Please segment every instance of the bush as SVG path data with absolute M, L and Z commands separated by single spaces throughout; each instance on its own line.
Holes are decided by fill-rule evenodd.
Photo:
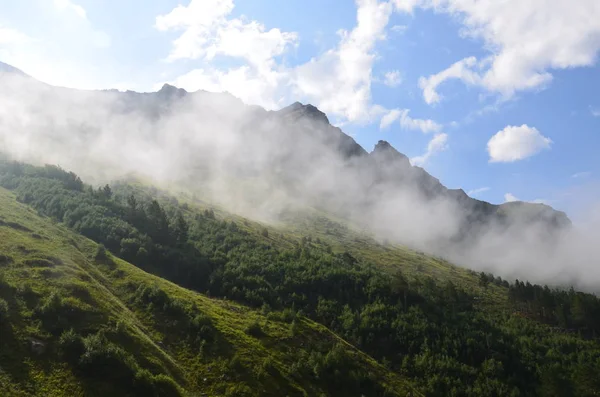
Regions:
M 282 313 L 281 314 L 281 320 L 287 323 L 292 323 L 297 318 L 297 314 L 294 310 L 287 308 L 289 309 L 284 309 Z
M 9 264 L 13 262 L 13 258 L 10 256 L 2 254 L 0 254 L 0 265 L 5 265 Z
M 147 305 L 152 304 L 156 308 L 162 311 L 171 305 L 172 301 L 171 297 L 163 290 L 159 287 L 155 285 L 149 287 L 141 285 L 136 292 L 136 300 L 140 303 L 146 304 Z
M 240 358 L 237 353 L 229 360 L 228 367 L 232 372 L 239 372 L 243 370 L 244 368 Z
M 175 382 L 170 378 L 162 374 L 154 375 L 149 371 L 145 369 L 140 369 L 135 374 L 133 384 L 134 395 L 139 396 L 152 396 L 161 397 L 180 396 L 181 394 Z
M 154 375 L 146 369 L 140 368 L 134 357 L 108 340 L 103 333 L 93 334 L 83 338 L 72 330 L 63 333 L 59 340 L 59 347 L 64 357 L 86 377 L 111 384 L 123 390 L 123 395 L 167 397 L 182 395 L 179 388 L 171 378 L 162 374 Z
M 287 308 L 280 312 L 275 312 L 275 311 L 267 313 L 267 317 L 269 320 L 285 322 L 286 323 L 291 323 L 297 318 L 297 314 L 294 310 Z
M 61 296 L 54 290 L 48 297 L 36 310 L 37 315 L 42 318 L 42 322 L 46 318 L 50 320 L 59 316 L 62 310 L 63 306 L 63 301 Z
M 63 356 L 66 360 L 72 364 L 77 363 L 83 354 L 85 350 L 83 339 L 81 336 L 71 329 L 71 330 L 63 332 L 59 340 L 59 348 Z
M 132 357 L 128 355 L 125 351 L 109 342 L 101 333 L 90 335 L 83 339 L 85 350 L 79 360 L 80 368 L 84 370 L 90 376 L 108 375 L 112 374 L 124 377 L 128 374 L 133 375 L 135 365 L 134 365 Z
M 177 385 L 173 379 L 163 374 L 159 374 L 154 376 L 153 377 L 153 383 L 155 391 L 155 395 L 161 397 L 180 396 L 181 394 Z
M 259 337 L 263 335 L 264 334 L 261 325 L 257 322 L 259 321 L 253 321 L 252 323 L 248 325 L 245 329 L 245 333 L 251 336 L 255 337 Z
M 236 385 L 228 387 L 225 393 L 225 397 L 252 397 L 257 395 L 255 391 L 250 387 L 244 384 L 236 384 Z
M 108 254 L 106 249 L 104 245 L 100 243 L 97 247 L 94 257 L 95 261 L 102 262 L 108 260 Z
M 277 369 L 273 361 L 270 357 L 263 359 L 263 361 L 256 368 L 256 374 L 257 378 L 262 379 L 264 379 L 270 375 L 274 375 L 277 373 Z
M 296 319 L 295 319 L 291 322 L 290 327 L 290 332 L 292 336 L 294 336 L 298 335 L 299 331 L 299 327 L 298 323 Z
M 199 314 L 194 317 L 190 324 L 190 336 L 195 335 L 196 339 L 200 339 L 205 340 L 209 342 L 213 340 L 216 334 L 216 330 L 213 325 L 210 317 L 203 314 Z

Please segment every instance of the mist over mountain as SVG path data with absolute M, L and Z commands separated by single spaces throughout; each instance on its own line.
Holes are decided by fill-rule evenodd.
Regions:
M 574 282 L 591 287 L 600 279 L 598 270 L 590 269 L 586 260 L 593 249 L 572 226 L 566 214 L 543 204 L 515 202 L 496 205 L 471 198 L 462 189 L 449 189 L 422 168 L 411 165 L 410 159 L 382 140 L 369 153 L 339 128 L 330 124 L 328 117 L 314 106 L 297 102 L 278 111 L 268 111 L 256 106 L 249 106 L 228 93 L 190 92 L 167 84 L 154 93 L 121 92 L 116 90 L 86 91 L 48 86 L 3 63 L 0 71 L 0 149 L 12 158 L 28 162 L 57 164 L 99 184 L 131 175 L 150 178 L 157 183 L 187 190 L 232 212 L 265 222 L 278 223 L 283 213 L 322 210 L 340 217 L 368 230 L 382 241 L 392 241 L 447 258 L 477 269 L 490 270 L 508 277 L 519 276 L 550 283 Z M 567 259 L 571 266 L 567 275 L 564 271 Z

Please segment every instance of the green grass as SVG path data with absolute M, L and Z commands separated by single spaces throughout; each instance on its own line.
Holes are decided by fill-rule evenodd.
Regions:
M 99 335 L 128 354 L 134 363 L 126 364 L 142 375 L 146 369 L 151 374 L 155 391 L 166 384 L 181 395 L 200 396 L 241 396 L 246 395 L 297 396 L 330 395 L 335 393 L 313 376 L 298 370 L 297 363 L 312 352 L 327 353 L 337 346 L 348 360 L 364 370 L 372 381 L 396 395 L 406 395 L 411 389 L 410 383 L 385 368 L 317 323 L 301 317 L 289 324 L 276 313 L 263 313 L 226 300 L 212 299 L 151 275 L 116 257 L 96 258 L 97 245 L 17 202 L 11 192 L 0 188 L 0 298 L 7 302 L 7 316 L 0 316 L 0 396 L 98 396 L 131 394 L 117 381 L 112 382 L 99 372 L 87 373 L 64 357 L 59 342 L 61 334 L 71 328 L 88 341 Z M 209 331 L 193 332 L 192 318 L 207 322 Z M 284 237 L 269 237 L 277 244 L 287 244 Z M 44 351 L 36 351 L 32 346 L 40 342 Z M 58 308 L 52 309 L 51 300 L 56 299 Z M 247 223 L 251 229 L 255 223 Z

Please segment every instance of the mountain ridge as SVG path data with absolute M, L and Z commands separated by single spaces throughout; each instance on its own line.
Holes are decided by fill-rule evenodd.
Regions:
M 297 102 L 275 111 L 268 111 L 257 106 L 250 106 L 228 93 L 213 93 L 201 90 L 190 92 L 165 83 L 159 91 L 147 93 L 104 91 L 89 91 L 61 88 L 82 99 L 72 102 L 84 106 L 87 100 L 91 106 L 97 101 L 115 101 L 111 108 L 124 113 L 140 111 L 153 122 L 158 122 L 167 115 L 182 109 L 194 116 L 190 120 L 201 122 L 215 118 L 248 132 L 242 136 L 242 147 L 273 141 L 283 150 L 275 165 L 286 170 L 278 180 L 288 186 L 291 181 L 300 181 L 303 175 L 297 171 L 318 162 L 331 155 L 327 148 L 340 155 L 342 161 L 359 176 L 349 182 L 361 187 L 367 194 L 366 202 L 375 201 L 385 187 L 415 190 L 424 201 L 447 200 L 463 214 L 461 230 L 473 228 L 473 220 L 502 225 L 521 220 L 538 221 L 558 229 L 570 226 L 571 222 L 565 213 L 541 204 L 521 202 L 517 204 L 511 203 L 493 204 L 470 197 L 461 189 L 450 189 L 421 167 L 413 166 L 407 156 L 395 149 L 389 142 L 380 139 L 370 153 L 338 127 L 331 125 L 328 116 L 314 105 Z M 275 129 L 257 135 L 257 126 L 263 125 L 271 120 L 284 127 L 283 135 Z M 7 65 L 8 72 L 31 81 L 38 81 Z M 44 95 L 52 97 L 52 86 L 44 85 Z M 297 152 L 304 145 L 318 152 Z M 67 102 L 67 106 L 71 106 L 67 94 L 56 97 Z M 245 115 L 243 117 L 230 117 L 228 113 Z M 213 142 L 214 150 L 219 150 L 219 142 Z M 248 168 L 244 162 L 239 168 Z M 295 191 L 304 189 L 300 185 Z M 366 200 L 359 201 L 361 206 Z M 96 93 L 102 96 L 96 98 Z

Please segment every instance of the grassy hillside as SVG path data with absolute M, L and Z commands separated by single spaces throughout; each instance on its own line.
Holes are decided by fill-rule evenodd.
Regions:
M 361 390 L 368 394 L 405 395 L 409 387 L 406 382 L 339 338 L 324 327 L 294 313 L 264 313 L 227 301 L 208 298 L 151 275 L 99 249 L 98 245 L 37 214 L 31 209 L 17 202 L 11 192 L 0 190 L 0 395 L 45 396 L 78 395 L 94 396 L 119 395 L 205 395 L 210 396 L 237 395 L 360 395 Z
M 489 274 L 478 274 L 406 248 L 378 243 L 367 234 L 336 218 L 314 211 L 310 216 L 295 214 L 284 224 L 269 226 L 226 213 L 185 195 L 175 196 L 138 183 L 121 183 L 94 189 L 83 183 L 77 176 L 57 168 L 8 163 L 0 165 L 0 185 L 10 189 L 15 198 L 47 218 L 38 217 L 4 191 L 1 229 L 10 232 L 4 262 L 6 306 L 13 334 L 23 333 L 5 357 L 30 357 L 25 365 L 3 373 L 15 388 L 30 385 L 34 366 L 45 368 L 24 340 L 32 336 L 48 344 L 53 362 L 61 362 L 75 387 L 99 390 L 97 375 L 130 374 L 112 383 L 117 395 L 138 393 L 146 387 L 158 396 L 196 391 L 210 395 L 299 395 L 376 395 L 418 393 L 434 396 L 595 396 L 600 390 L 597 374 L 600 370 L 600 301 L 596 296 L 565 289 L 554 289 L 521 281 L 509 282 Z M 91 302 L 60 282 L 74 265 L 73 271 L 85 271 L 90 278 L 79 281 L 97 286 L 108 297 L 90 293 Z M 124 371 L 91 371 L 100 356 L 100 363 L 118 363 Z M 38 388 L 53 385 L 50 371 L 35 370 L 51 378 L 40 378 Z M 35 285 L 21 294 L 14 290 L 23 283 Z M 107 247 L 109 254 L 75 232 Z M 27 238 L 37 251 L 18 241 Z M 113 301 L 132 313 L 123 314 Z M 28 290 L 39 291 L 29 300 Z M 407 378 L 416 388 L 407 392 L 409 385 Z M 134 267 L 111 255 L 126 259 Z M 50 226 L 50 219 L 61 224 Z
M 235 222 L 243 229 L 255 235 L 257 239 L 262 239 L 266 242 L 280 249 L 294 248 L 298 242 L 308 239 L 311 244 L 329 248 L 334 252 L 348 252 L 366 262 L 374 263 L 379 267 L 392 273 L 400 268 L 406 275 L 427 275 L 440 279 L 449 279 L 465 288 L 476 289 L 485 296 L 491 291 L 479 288 L 479 274 L 451 263 L 439 257 L 434 257 L 398 244 L 377 240 L 371 232 L 347 220 L 315 208 L 303 207 L 296 210 L 286 210 L 274 217 L 273 223 L 253 221 L 227 211 L 217 203 L 202 198 L 202 191 L 192 190 L 182 190 L 181 185 L 173 184 L 167 185 L 166 190 L 148 187 L 153 184 L 149 181 L 141 183 L 139 179 L 132 177 L 126 181 L 116 182 L 117 189 L 122 188 L 139 196 L 154 196 L 163 197 L 166 202 L 174 200 L 197 211 L 212 210 L 219 219 Z M 267 238 L 260 234 L 265 228 L 269 232 Z

